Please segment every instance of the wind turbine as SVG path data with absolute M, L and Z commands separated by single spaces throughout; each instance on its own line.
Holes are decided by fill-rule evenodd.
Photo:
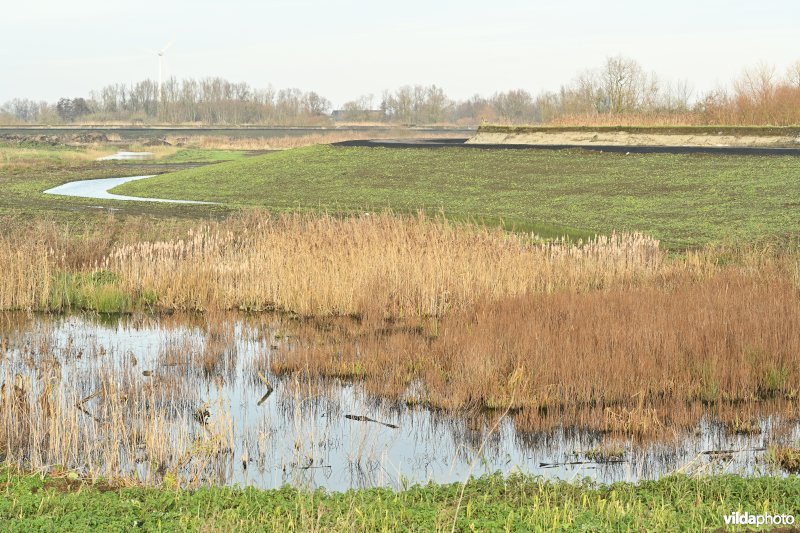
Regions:
M 160 103 L 163 100 L 162 95 L 162 89 L 163 67 L 164 55 L 167 50 L 171 47 L 175 40 L 174 39 L 161 49 L 161 50 L 157 52 L 159 63 L 158 93 Z

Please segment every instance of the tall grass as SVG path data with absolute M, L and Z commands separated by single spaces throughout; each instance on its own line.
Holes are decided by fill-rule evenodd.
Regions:
M 708 123 L 700 113 L 687 112 L 683 113 L 662 113 L 633 112 L 620 114 L 602 114 L 598 113 L 584 114 L 567 114 L 548 120 L 547 125 L 552 126 L 653 126 L 678 126 L 703 125 Z
M 252 212 L 221 222 L 213 222 L 189 229 L 183 238 L 149 241 L 158 232 L 140 219 L 96 228 L 80 228 L 75 232 L 51 224 L 13 227 L 0 236 L 0 268 L 5 274 L 0 284 L 0 309 L 63 310 L 83 307 L 78 301 L 64 296 L 78 289 L 92 292 L 102 286 L 125 295 L 130 307 L 115 310 L 128 312 L 144 301 L 149 308 L 169 310 L 279 310 L 307 316 L 349 316 L 391 319 L 444 315 L 469 310 L 475 306 L 540 293 L 626 290 L 631 287 L 668 287 L 673 282 L 707 278 L 723 270 L 722 262 L 732 263 L 758 276 L 767 273 L 797 282 L 800 270 L 798 255 L 767 249 L 748 252 L 705 249 L 670 258 L 655 239 L 639 234 L 614 234 L 576 242 L 563 240 L 543 241 L 532 235 L 446 221 L 443 217 L 400 217 L 387 212 L 339 218 L 327 215 L 287 214 L 275 217 L 263 212 Z
M 40 236 L 31 236 L 26 233 L 19 235 L 7 235 L 0 237 L 0 259 L 2 274 L 0 281 L 0 309 L 40 309 L 48 305 L 55 271 L 54 267 L 58 260 L 52 247 Z
M 653 239 L 640 235 L 613 235 L 584 242 L 541 241 L 534 236 L 448 222 L 444 218 L 400 217 L 387 213 L 345 217 L 294 214 L 275 217 L 257 212 L 190 230 L 185 238 L 159 241 L 126 240 L 104 231 L 78 239 L 43 229 L 0 236 L 0 306 L 4 309 L 125 311 L 137 308 L 204 311 L 213 323 L 219 310 L 280 311 L 305 317 L 308 330 L 261 367 L 279 374 L 340 377 L 362 381 L 370 393 L 450 410 L 498 410 L 510 404 L 520 427 L 539 430 L 565 421 L 602 430 L 644 435 L 668 427 L 693 425 L 711 408 L 720 419 L 757 417 L 775 410 L 793 410 L 800 392 L 800 304 L 800 255 L 779 246 L 749 249 L 705 249 L 670 258 Z M 230 350 L 234 331 L 220 319 L 196 367 L 208 374 L 223 373 L 236 354 Z
M 157 295 L 156 306 L 180 310 L 235 309 L 259 310 L 276 309 L 312 316 L 347 315 L 398 318 L 417 316 L 441 316 L 451 310 L 466 309 L 478 301 L 567 288 L 586 290 L 648 278 L 661 270 L 664 257 L 655 240 L 639 235 L 611 235 L 584 243 L 540 242 L 531 236 L 468 226 L 455 226 L 441 218 L 402 218 L 387 213 L 340 219 L 329 216 L 293 214 L 272 218 L 259 213 L 234 224 L 208 225 L 191 232 L 187 239 L 165 242 L 141 243 L 114 248 L 100 267 L 117 273 L 123 290 L 136 295 L 147 290 Z
M 542 242 L 534 236 L 450 223 L 441 218 L 400 217 L 387 213 L 343 218 L 294 214 L 275 218 L 263 213 L 255 213 L 229 221 L 204 225 L 190 230 L 185 238 L 166 241 L 131 241 L 115 230 L 100 228 L 71 238 L 68 233 L 43 225 L 31 230 L 20 229 L 0 236 L 1 264 L 8 274 L 0 284 L 0 309 L 58 310 L 76 306 L 72 302 L 52 295 L 69 291 L 56 285 L 74 280 L 110 280 L 135 303 L 147 294 L 149 304 L 164 309 L 197 310 L 224 309 L 264 310 L 275 309 L 306 315 L 368 315 L 379 317 L 440 316 L 452 309 L 465 309 L 476 301 L 565 288 L 584 290 L 637 282 L 669 271 L 657 241 L 641 235 L 613 235 L 575 243 L 563 241 Z
M 296 342 L 273 355 L 269 368 L 279 374 L 344 377 L 361 381 L 371 393 L 405 402 L 456 411 L 501 410 L 511 405 L 519 429 L 546 430 L 564 423 L 596 430 L 646 436 L 692 427 L 711 413 L 720 420 L 751 419 L 778 411 L 795 417 L 800 379 L 800 308 L 798 287 L 776 271 L 755 274 L 733 267 L 707 278 L 674 278 L 662 286 L 640 286 L 620 290 L 534 294 L 480 302 L 467 311 L 451 313 L 442 320 L 417 322 L 414 327 L 387 327 L 377 330 L 357 324 L 310 323 Z

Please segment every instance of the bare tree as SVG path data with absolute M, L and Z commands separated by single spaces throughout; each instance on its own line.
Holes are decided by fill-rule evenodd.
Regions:
M 363 95 L 356 99 L 343 103 L 341 119 L 352 121 L 366 121 L 370 119 L 373 111 L 374 101 L 374 95 L 370 94 L 366 95 Z
M 789 85 L 796 88 L 800 88 L 800 60 L 794 63 L 787 69 L 786 78 Z
M 526 91 L 522 89 L 517 89 L 506 92 L 498 93 L 493 97 L 493 102 L 498 113 L 504 121 L 509 123 L 532 122 L 534 119 L 534 105 L 532 96 Z
M 763 104 L 769 101 L 773 96 L 776 89 L 776 71 L 774 66 L 764 63 L 760 63 L 754 67 L 744 69 L 742 76 L 734 82 L 734 89 L 737 96 L 749 99 L 756 104 Z
M 605 98 L 606 108 L 608 112 L 616 114 L 637 111 L 654 101 L 658 90 L 658 83 L 656 79 L 647 75 L 637 61 L 622 56 L 608 57 L 606 63 L 600 74 L 600 86 Z

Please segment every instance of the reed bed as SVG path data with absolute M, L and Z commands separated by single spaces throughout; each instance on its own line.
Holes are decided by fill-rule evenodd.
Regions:
M 480 302 L 467 312 L 453 313 L 442 319 L 374 330 L 360 324 L 308 323 L 296 342 L 273 355 L 270 369 L 279 375 L 334 376 L 358 380 L 374 395 L 446 410 L 477 413 L 510 408 L 521 430 L 548 430 L 563 424 L 626 435 L 657 435 L 694 427 L 702 417 L 712 415 L 718 420 L 748 422 L 775 412 L 791 417 L 798 417 L 800 405 L 800 293 L 796 285 L 776 271 L 753 278 L 745 269 L 729 269 L 708 278 L 674 279 L 664 287 L 642 286 L 619 291 L 560 292 L 512 297 L 500 301 Z
M 589 290 L 637 283 L 673 272 L 657 240 L 639 234 L 600 236 L 586 242 L 542 241 L 534 236 L 447 222 L 443 217 L 402 217 L 387 213 L 345 217 L 293 214 L 272 217 L 262 212 L 189 230 L 187 237 L 165 241 L 136 241 L 106 228 L 72 237 L 47 227 L 0 236 L 0 262 L 9 274 L 0 285 L 0 309 L 59 310 L 83 307 L 100 288 L 118 294 L 122 312 L 144 299 L 148 306 L 168 310 L 280 310 L 308 316 L 344 315 L 401 318 L 416 316 L 442 316 L 451 310 L 467 309 L 476 302 L 560 289 Z M 83 300 L 71 293 L 77 290 L 92 293 Z
M 235 330 L 222 310 L 279 311 L 299 319 L 298 339 L 281 340 L 259 370 L 308 378 L 335 377 L 358 381 L 372 394 L 455 412 L 512 412 L 521 429 L 549 429 L 564 424 L 629 435 L 649 435 L 691 426 L 710 413 L 739 425 L 775 412 L 797 417 L 800 376 L 800 255 L 779 246 L 744 249 L 705 249 L 670 258 L 649 236 L 616 234 L 584 242 L 542 241 L 535 236 L 449 222 L 441 217 L 402 217 L 387 213 L 339 217 L 290 213 L 278 217 L 256 212 L 190 230 L 185 238 L 139 242 L 103 232 L 76 240 L 57 232 L 8 233 L 0 237 L 0 308 L 7 309 L 52 310 L 87 309 L 121 311 L 136 309 L 203 311 L 202 328 L 208 339 L 201 350 L 179 344 L 163 354 L 163 365 L 223 379 L 236 363 Z M 5 402 L 14 401 L 8 388 Z
M 30 239 L 27 233 L 0 236 L 0 263 L 2 263 L 2 277 L 0 281 L 0 310 L 16 309 L 29 309 L 46 307 L 51 293 L 56 264 L 60 261 L 55 255 L 55 250 L 42 237 Z
M 614 235 L 576 243 L 561 241 L 542 243 L 536 237 L 471 226 L 456 226 L 440 218 L 404 218 L 385 213 L 344 218 L 293 214 L 273 218 L 259 214 L 241 222 L 234 231 L 229 225 L 208 225 L 190 233 L 189 238 L 168 242 L 154 242 L 115 247 L 98 268 L 118 274 L 120 288 L 128 294 L 154 293 L 157 307 L 186 310 L 231 309 L 260 310 L 276 309 L 308 316 L 345 315 L 382 318 L 401 318 L 417 316 L 442 316 L 452 310 L 467 309 L 478 301 L 560 289 L 588 290 L 650 278 L 668 270 L 657 241 L 641 235 Z

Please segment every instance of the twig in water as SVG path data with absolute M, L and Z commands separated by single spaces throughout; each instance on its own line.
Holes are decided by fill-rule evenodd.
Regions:
M 76 408 L 88 416 L 92 418 L 95 422 L 100 423 L 102 423 L 102 420 L 97 417 L 87 410 L 79 403 L 80 404 L 76 404 Z
M 767 448 L 763 447 L 755 447 L 751 448 L 746 448 L 735 450 L 736 449 L 724 450 L 709 450 L 701 452 L 702 455 L 725 455 L 739 453 L 749 452 L 766 451 Z
M 256 372 L 259 378 L 267 387 L 267 391 L 261 398 L 257 403 L 257 406 L 261 406 L 268 398 L 272 394 L 274 390 L 273 386 L 271 384 L 261 372 Z
M 561 466 L 575 465 L 592 464 L 608 464 L 613 463 L 617 464 L 621 463 L 625 463 L 627 461 L 620 459 L 612 459 L 600 461 L 594 460 L 572 461 L 550 463 L 542 462 L 538 463 L 540 468 L 553 468 Z
M 399 426 L 392 424 L 383 422 L 361 415 L 353 415 L 347 414 L 349 415 L 345 415 L 345 418 L 350 420 L 366 422 L 372 422 L 380 424 L 389 428 L 395 429 L 399 429 Z
M 273 392 L 273 390 L 269 390 L 269 391 L 265 393 L 257 403 L 257 406 L 261 406 L 268 398 Z

